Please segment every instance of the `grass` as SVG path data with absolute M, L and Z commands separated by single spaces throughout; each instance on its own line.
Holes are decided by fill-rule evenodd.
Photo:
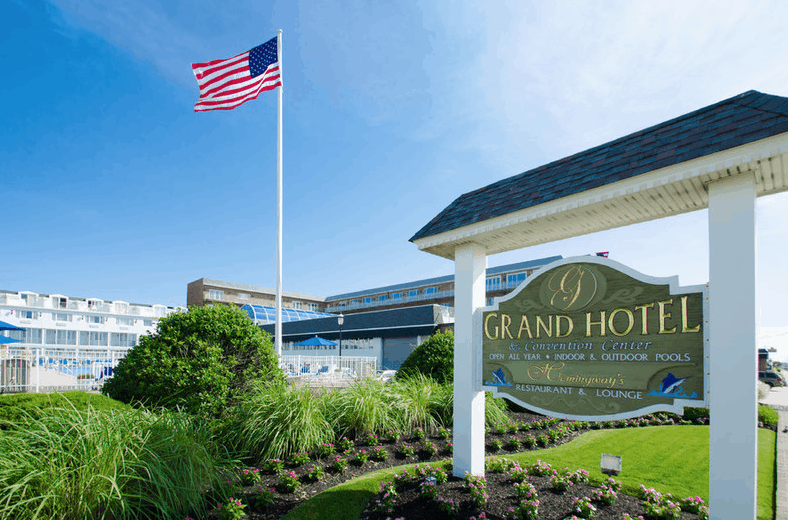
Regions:
M 0 395 L 0 428 L 8 427 L 11 423 L 16 422 L 25 417 L 31 416 L 36 418 L 46 414 L 53 409 L 60 408 L 67 408 L 81 412 L 86 411 L 89 407 L 95 410 L 130 410 L 131 406 L 102 395 L 79 391 L 68 391 L 61 393 L 35 394 L 22 394 Z
M 141 410 L 95 410 L 90 407 L 78 414 L 72 408 L 52 409 L 39 417 L 24 413 L 13 427 L 0 433 L 0 518 L 30 520 L 55 518 L 69 520 L 116 518 L 154 519 L 183 517 L 192 510 L 203 514 L 207 508 L 203 491 L 220 470 L 209 448 L 209 434 L 194 427 L 189 418 L 180 414 L 154 414 Z
M 589 431 L 573 442 L 550 449 L 519 453 L 506 457 L 519 462 L 524 467 L 539 459 L 549 463 L 555 468 L 586 469 L 592 483 L 600 483 L 608 477 L 599 470 L 600 454 L 604 452 L 622 456 L 622 473 L 616 478 L 622 481 L 625 493 L 636 494 L 641 484 L 678 497 L 700 496 L 708 503 L 709 489 L 709 428 L 705 426 L 664 426 L 658 427 Z M 301 505 L 284 517 L 288 520 L 326 519 L 358 519 L 366 504 L 378 491 L 379 483 L 412 464 L 397 468 L 391 468 L 366 475 L 327 490 Z M 770 430 L 759 429 L 757 506 L 759 520 L 771 520 L 774 511 L 775 433 Z

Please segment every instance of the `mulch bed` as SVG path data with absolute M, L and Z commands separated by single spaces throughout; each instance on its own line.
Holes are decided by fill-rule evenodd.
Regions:
M 266 520 L 280 518 L 299 505 L 320 492 L 357 477 L 378 470 L 406 464 L 423 464 L 450 459 L 451 453 L 448 441 L 432 435 L 423 441 L 412 438 L 401 438 L 395 442 L 379 442 L 388 453 L 384 461 L 370 460 L 360 466 L 351 462 L 362 449 L 371 454 L 371 446 L 365 446 L 357 439 L 355 447 L 342 456 L 350 462 L 341 473 L 331 468 L 334 455 L 320 459 L 313 459 L 305 464 L 295 467 L 291 464 L 284 466 L 289 471 L 294 471 L 301 483 L 296 492 L 286 492 L 280 488 L 279 474 L 262 474 L 262 487 L 277 489 L 276 497 L 268 508 L 255 507 L 254 502 L 257 486 L 244 487 L 244 493 L 250 505 L 246 508 L 247 518 L 254 520 Z M 552 490 L 549 477 L 529 476 L 527 481 L 536 487 L 540 503 L 538 519 L 543 520 L 562 520 L 572 515 L 572 498 L 588 496 L 597 487 L 585 484 L 575 484 L 565 492 L 559 493 Z M 435 500 L 422 498 L 417 488 L 420 481 L 402 489 L 396 497 L 393 512 L 382 514 L 375 512 L 370 504 L 361 516 L 370 520 L 400 519 L 413 520 L 448 518 L 438 508 Z M 486 471 L 488 500 L 483 509 L 488 520 L 514 518 L 508 509 L 519 503 L 508 474 Z M 468 491 L 462 479 L 450 476 L 448 482 L 439 484 L 439 496 L 458 501 L 463 505 L 455 518 L 466 520 L 473 516 L 479 519 L 480 510 L 472 505 Z M 619 520 L 625 512 L 634 518 L 644 514 L 641 499 L 619 493 L 616 502 L 610 505 L 595 504 L 598 509 L 597 520 Z M 494 438 L 509 439 L 510 433 L 497 435 L 487 432 L 487 455 L 502 456 L 528 450 L 525 446 L 518 450 L 510 450 L 507 444 L 493 453 L 489 442 Z M 510 418 L 520 423 L 540 421 L 545 417 L 528 413 L 513 413 Z M 325 473 L 317 482 L 307 482 L 304 476 L 312 466 L 320 466 Z M 569 442 L 578 437 L 583 431 L 571 431 L 568 435 L 549 443 L 548 448 Z M 440 451 L 432 456 L 422 449 L 426 441 L 434 443 Z M 548 433 L 548 428 L 517 432 L 521 438 L 526 434 L 537 436 Z M 416 447 L 416 453 L 408 458 L 402 454 L 402 448 L 406 444 Z M 682 512 L 682 519 L 696 519 L 694 514 Z M 214 512 L 208 518 L 215 518 L 219 515 Z M 532 449 L 542 449 L 538 445 Z

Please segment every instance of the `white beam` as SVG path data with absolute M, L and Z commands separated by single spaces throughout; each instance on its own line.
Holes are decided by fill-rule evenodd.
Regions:
M 462 477 L 466 471 L 474 475 L 484 475 L 485 399 L 484 392 L 480 391 L 480 344 L 474 333 L 474 311 L 485 304 L 486 251 L 484 247 L 474 243 L 467 243 L 455 247 L 455 338 L 454 373 L 453 475 Z
M 709 295 L 710 385 L 710 510 L 712 519 L 727 520 L 752 520 L 756 519 L 757 439 L 757 362 L 755 296 L 755 216 L 756 192 L 754 175 L 745 174 L 709 183 Z

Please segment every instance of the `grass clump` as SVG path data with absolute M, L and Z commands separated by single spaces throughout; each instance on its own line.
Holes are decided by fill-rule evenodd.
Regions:
M 105 396 L 82 391 L 68 391 L 61 393 L 17 394 L 0 396 L 0 429 L 6 429 L 26 417 L 39 418 L 57 408 L 67 408 L 75 412 L 84 412 L 91 408 L 96 411 L 103 410 L 128 410 L 131 406 Z
M 207 509 L 203 492 L 219 472 L 220 462 L 213 456 L 207 434 L 196 428 L 188 417 L 177 413 L 154 414 L 141 410 L 96 410 L 91 407 L 79 414 L 72 409 L 52 409 L 39 416 L 25 414 L 0 436 L 0 518 L 29 519 L 150 519 L 184 517 L 190 514 L 204 514 Z

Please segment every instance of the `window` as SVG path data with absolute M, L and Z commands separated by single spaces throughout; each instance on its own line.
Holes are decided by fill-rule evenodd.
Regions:
M 425 288 L 424 293 L 425 295 L 432 294 L 436 294 L 437 292 L 437 287 L 428 287 L 430 288 Z
M 18 312 L 18 317 L 21 319 L 31 319 L 33 320 L 38 319 L 39 315 L 38 311 L 21 310 L 16 312 Z M 25 296 L 27 295 L 22 295 Z
M 388 295 L 378 295 L 377 297 L 377 301 L 385 301 L 388 299 Z
M 108 346 L 108 332 L 89 332 L 89 342 L 90 346 Z
M 88 315 L 85 317 L 87 322 L 91 324 L 101 324 L 105 323 L 106 317 L 102 316 L 96 316 Z
M 148 327 L 152 327 L 153 325 L 154 324 L 152 319 L 144 319 L 143 322 L 143 326 Z
M 526 273 L 518 273 L 516 274 L 511 274 L 507 275 L 507 283 L 510 287 L 519 285 L 521 283 L 526 280 Z
M 493 304 L 494 298 L 490 297 L 488 298 L 487 299 L 487 306 L 492 306 Z
M 292 308 L 299 310 L 301 310 L 303 307 L 303 302 L 297 301 L 293 301 L 295 302 L 292 302 L 293 307 Z
M 135 322 L 135 319 L 133 318 L 118 317 L 116 318 L 118 325 L 129 326 L 133 326 Z
M 419 289 L 415 289 L 407 291 L 407 295 L 408 297 L 417 296 L 419 295 Z
M 308 303 L 308 310 L 313 312 L 317 312 L 319 310 L 318 305 L 317 303 Z
M 58 345 L 77 345 L 77 331 L 56 330 L 56 336 L 55 343 Z
M 249 300 L 251 297 L 251 295 L 247 293 L 238 293 L 238 298 L 242 300 Z
M 223 300 L 224 294 L 225 293 L 221 290 L 209 289 L 208 294 L 208 299 L 215 300 Z
M 363 303 L 371 303 L 372 301 L 372 297 L 364 297 L 363 299 Z
M 401 292 L 395 292 L 397 293 L 392 293 L 391 298 L 394 299 L 401 299 L 403 295 L 403 293 Z
M 53 320 L 57 322 L 71 322 L 72 320 L 72 315 L 64 313 L 53 313 Z
M 501 279 L 499 275 L 494 277 L 486 278 L 486 290 L 489 291 L 500 290 Z
M 354 299 L 350 302 L 353 304 L 357 304 L 360 303 L 360 300 L 358 299 Z
M 110 338 L 110 346 L 117 347 L 132 347 L 136 345 L 136 341 L 137 335 L 129 333 L 111 333 Z
M 56 298 L 56 303 L 59 308 L 66 308 L 67 306 L 67 298 L 63 297 L 60 297 Z

